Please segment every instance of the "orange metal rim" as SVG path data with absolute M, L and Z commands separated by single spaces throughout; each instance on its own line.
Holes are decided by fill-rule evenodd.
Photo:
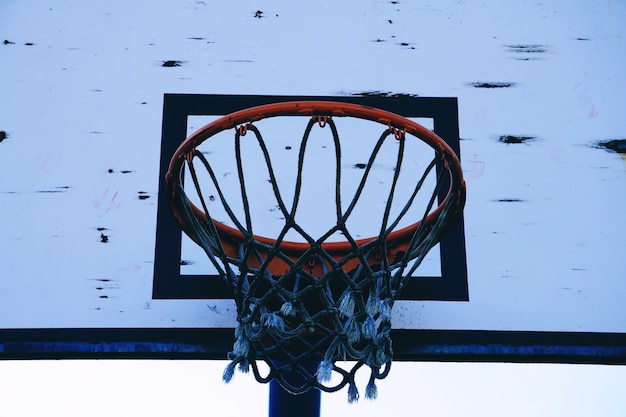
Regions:
M 462 210 L 465 200 L 465 187 L 460 162 L 457 156 L 447 143 L 433 132 L 417 123 L 397 114 L 371 107 L 349 103 L 325 101 L 295 101 L 270 104 L 250 108 L 229 114 L 206 125 L 187 138 L 178 148 L 172 157 L 166 177 L 166 191 L 171 198 L 176 195 L 178 185 L 182 183 L 182 170 L 185 160 L 189 159 L 196 147 L 217 133 L 233 128 L 245 129 L 248 124 L 265 118 L 279 116 L 314 116 L 355 117 L 380 123 L 389 127 L 396 136 L 409 133 L 418 138 L 442 155 L 444 168 L 448 170 L 450 177 L 450 187 L 444 201 L 426 217 L 425 222 L 430 225 L 437 219 L 446 203 L 455 193 L 457 198 L 458 211 Z M 420 225 L 421 220 L 399 230 L 391 232 L 387 238 L 387 242 L 397 242 L 400 248 L 407 245 L 413 234 Z M 213 221 L 221 236 L 229 241 L 228 246 L 245 240 L 244 235 L 238 230 L 217 221 Z M 310 249 L 310 245 L 305 242 L 282 241 L 279 246 L 280 250 L 287 254 L 296 256 Z M 322 243 L 323 250 L 334 256 L 348 253 L 353 249 L 348 241 Z M 271 245 L 276 243 L 275 239 L 262 236 L 253 236 L 259 242 Z M 205 222 L 206 214 L 190 202 L 195 214 Z M 355 241 L 359 246 L 376 239 L 376 236 Z M 177 219 L 182 219 L 175 206 L 170 205 Z

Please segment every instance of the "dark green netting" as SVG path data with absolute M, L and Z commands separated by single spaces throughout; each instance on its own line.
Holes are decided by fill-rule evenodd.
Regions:
M 203 154 L 195 149 L 186 157 L 186 163 L 206 219 L 197 215 L 180 185 L 174 198 L 187 225 L 185 231 L 202 248 L 229 286 L 236 302 L 238 326 L 235 330 L 235 341 L 223 379 L 229 382 L 237 368 L 243 372 L 253 372 L 257 380 L 264 383 L 276 378 L 286 390 L 296 394 L 304 392 L 313 387 L 329 392 L 337 391 L 347 385 L 350 402 L 360 398 L 355 382 L 355 373 L 365 365 L 370 371 L 370 378 L 365 391 L 365 398 L 375 398 L 377 394 L 375 381 L 388 375 L 393 356 L 392 341 L 390 337 L 392 307 L 396 298 L 411 275 L 434 245 L 440 240 L 445 229 L 461 204 L 456 195 L 451 195 L 434 223 L 424 221 L 435 205 L 440 188 L 449 180 L 444 156 L 437 152 L 422 174 L 416 177 L 413 190 L 407 202 L 394 218 L 390 215 L 405 152 L 406 133 L 395 128 L 385 126 L 363 171 L 362 178 L 345 211 L 342 207 L 341 179 L 342 151 L 336 124 L 332 117 L 315 117 L 310 118 L 301 141 L 293 202 L 288 206 L 281 195 L 268 149 L 259 129 L 250 123 L 235 129 L 235 153 L 244 215 L 243 219 L 237 218 L 226 199 L 216 174 Z M 316 126 L 331 129 L 334 144 L 336 180 L 335 196 L 336 222 L 319 238 L 312 237 L 295 221 L 300 202 L 303 163 L 311 130 Z M 262 152 L 273 192 L 285 222 L 272 244 L 261 242 L 253 236 L 249 199 L 241 155 L 241 138 L 252 131 Z M 345 225 L 362 194 L 383 142 L 396 139 L 399 143 L 393 178 L 387 196 L 378 236 L 360 245 Z M 429 174 L 433 173 L 439 161 L 437 183 L 424 209 L 422 221 L 413 234 L 407 249 L 389 260 L 387 240 L 411 206 Z M 228 256 L 209 211 L 198 178 L 198 169 L 206 170 L 231 221 L 243 236 L 236 257 Z M 287 234 L 295 231 L 309 247 L 297 257 L 282 252 L 281 245 Z M 341 233 L 350 246 L 350 252 L 338 258 L 327 251 L 324 244 L 329 237 Z M 289 266 L 283 275 L 275 275 L 270 272 L 270 263 L 277 258 Z M 346 264 L 355 260 L 357 266 L 347 271 Z M 322 273 L 313 273 L 313 264 L 321 266 Z M 268 371 L 260 372 L 259 363 L 265 363 Z M 310 372 L 312 361 L 317 371 Z

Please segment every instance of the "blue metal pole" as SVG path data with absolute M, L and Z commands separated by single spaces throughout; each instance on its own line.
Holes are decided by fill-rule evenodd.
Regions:
M 269 417 L 319 417 L 321 405 L 321 392 L 314 387 L 305 393 L 298 395 L 291 394 L 282 387 L 279 382 L 272 380 L 270 384 Z
M 315 388 L 311 388 L 307 392 L 297 395 L 292 394 L 283 388 L 281 384 L 276 380 L 271 380 L 270 385 L 269 412 L 269 417 L 320 417 L 321 401 L 321 391 Z M 311 361 L 311 367 L 315 370 L 318 364 Z

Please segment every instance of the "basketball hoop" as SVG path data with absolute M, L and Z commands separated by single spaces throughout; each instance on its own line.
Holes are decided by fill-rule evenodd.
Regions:
M 329 392 L 336 391 L 348 385 L 349 401 L 355 401 L 359 396 L 355 383 L 355 372 L 365 364 L 371 369 L 370 380 L 365 393 L 366 398 L 374 398 L 376 394 L 375 380 L 388 376 L 393 354 L 390 336 L 392 307 L 397 296 L 430 249 L 438 243 L 465 205 L 465 186 L 459 160 L 450 147 L 430 130 L 404 117 L 379 109 L 341 102 L 299 102 L 295 101 L 258 106 L 227 115 L 203 127 L 184 141 L 172 157 L 166 179 L 166 190 L 171 211 L 185 233 L 203 249 L 231 290 L 237 306 L 236 341 L 223 379 L 230 380 L 236 367 L 245 372 L 251 367 L 257 380 L 264 383 L 276 378 L 291 393 L 302 393 L 313 387 Z M 302 188 L 303 159 L 313 128 L 330 129 L 335 147 L 335 195 L 336 221 L 319 237 L 312 236 L 295 220 Z M 275 237 L 253 234 L 248 195 L 240 150 L 242 137 L 253 134 L 263 154 L 271 188 L 284 221 Z M 283 197 L 265 140 L 255 122 L 279 116 L 309 116 L 300 145 L 293 201 L 290 207 Z M 398 153 L 378 235 L 356 239 L 346 224 L 362 196 L 381 146 L 388 140 L 398 141 Z M 340 141 L 336 119 L 345 117 L 367 120 L 382 126 L 382 132 L 362 173 L 359 184 L 347 207 L 342 206 Z M 232 128 L 244 217 L 239 219 L 228 202 L 218 176 L 204 154 L 197 149 L 207 139 Z M 408 201 L 398 213 L 390 215 L 400 175 L 408 138 L 419 140 L 434 150 L 434 156 L 421 175 L 416 175 Z M 198 169 L 204 169 L 218 195 L 210 198 L 221 203 L 231 225 L 211 216 L 199 182 Z M 411 225 L 400 227 L 401 223 L 431 173 L 437 180 L 421 216 Z M 183 188 L 184 167 L 188 168 L 198 198 L 195 205 L 188 197 Z M 356 361 L 348 371 L 336 363 L 342 360 Z M 289 232 L 296 232 L 304 241 L 298 242 L 286 239 Z M 264 375 L 259 371 L 258 362 L 264 362 L 270 370 Z M 446 196 L 436 205 L 437 196 L 447 188 Z M 311 361 L 318 363 L 316 372 L 309 371 Z M 343 241 L 329 241 L 330 236 L 343 236 Z M 339 382 L 331 382 L 332 376 L 339 376 Z

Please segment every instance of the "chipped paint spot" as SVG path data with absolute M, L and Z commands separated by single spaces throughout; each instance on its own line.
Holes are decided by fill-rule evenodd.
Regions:
M 603 149 L 609 151 L 615 152 L 621 154 L 626 154 L 626 139 L 610 139 L 608 140 L 600 141 L 596 143 L 595 147 L 599 149 Z
M 512 45 L 505 45 L 510 51 L 518 53 L 545 53 L 547 50 L 547 46 L 540 44 L 516 44 Z
M 498 138 L 498 141 L 507 144 L 518 144 L 525 143 L 529 141 L 535 140 L 537 138 L 534 136 L 525 136 L 507 135 L 503 135 Z
M 365 97 L 385 97 L 404 98 L 408 98 L 419 97 L 419 95 L 410 93 L 396 93 L 389 91 L 380 91 L 376 90 L 374 91 L 367 91 L 354 93 L 350 94 L 354 96 Z
M 178 67 L 182 65 L 182 61 L 174 60 L 167 60 L 162 62 L 162 67 Z
M 495 199 L 490 201 L 495 202 L 512 203 L 516 203 L 527 202 L 527 200 L 516 198 L 499 198 L 501 199 Z
M 466 85 L 476 88 L 480 88 L 493 89 L 506 88 L 515 87 L 517 84 L 513 82 L 471 82 L 473 83 L 469 83 Z

